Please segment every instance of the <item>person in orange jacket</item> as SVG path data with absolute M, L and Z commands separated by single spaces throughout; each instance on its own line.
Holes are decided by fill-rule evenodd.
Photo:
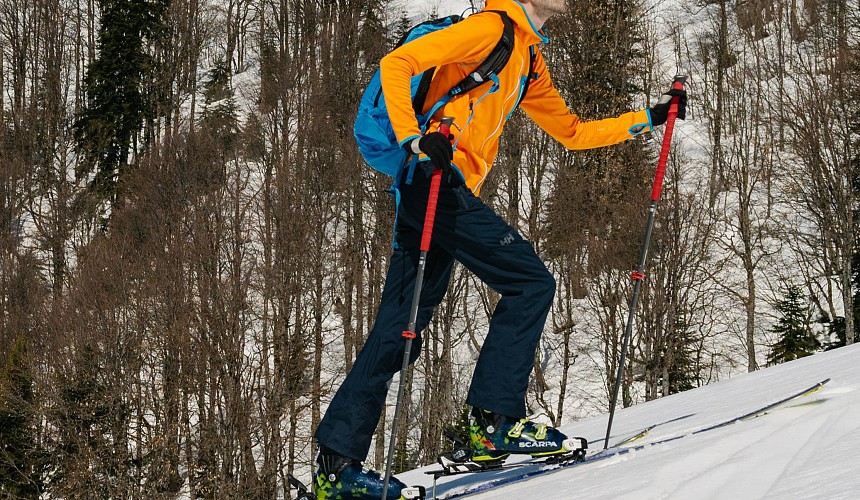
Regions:
M 330 404 L 315 433 L 320 449 L 315 485 L 318 497 L 379 498 L 382 485 L 379 473 L 362 468 L 387 395 L 388 384 L 399 369 L 404 351 L 402 333 L 406 328 L 418 264 L 419 246 L 431 174 L 435 167 L 445 170 L 422 290 L 416 331 L 420 334 L 444 296 L 455 259 L 500 294 L 476 367 L 466 401 L 473 408 L 470 432 L 474 461 L 498 462 L 515 452 L 546 456 L 571 453 L 573 444 L 558 430 L 526 419 L 525 397 L 537 345 L 555 293 L 555 280 L 529 243 L 478 197 L 496 156 L 502 129 L 518 104 L 545 131 L 569 149 L 587 149 L 614 145 L 665 123 L 670 102 L 665 97 L 651 108 L 596 121 L 583 121 L 571 112 L 553 84 L 538 45 L 549 41 L 540 28 L 549 17 L 567 11 L 566 0 L 487 0 L 485 10 L 504 11 L 514 25 L 514 44 L 510 59 L 494 81 L 452 98 L 431 119 L 426 133 L 422 135 L 411 103 L 410 78 L 430 68 L 436 68 L 425 103 L 425 112 L 492 52 L 504 27 L 500 15 L 482 11 L 448 28 L 420 37 L 394 50 L 380 61 L 381 80 L 392 126 L 400 144 L 419 159 L 411 180 L 401 180 L 396 232 L 397 249 L 393 253 L 376 322 L 352 368 Z M 687 96 L 683 90 L 670 90 L 665 96 L 679 96 L 678 118 L 684 119 Z M 437 131 L 442 116 L 455 117 L 451 137 Z M 404 484 L 392 477 L 389 498 L 401 498 Z M 413 349 L 411 361 L 417 359 L 419 349 Z

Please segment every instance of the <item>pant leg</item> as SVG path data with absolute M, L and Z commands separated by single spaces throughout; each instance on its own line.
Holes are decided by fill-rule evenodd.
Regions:
M 511 417 L 522 417 L 526 415 L 525 399 L 536 350 L 554 296 L 556 285 L 555 280 L 528 241 L 464 186 L 460 185 L 441 195 L 433 240 L 485 283 L 502 296 L 491 318 L 487 336 L 481 350 L 467 398 L 467 404 Z
M 525 416 L 525 398 L 535 352 L 555 291 L 555 281 L 529 243 L 458 181 L 450 177 L 444 181 L 440 194 L 430 253 L 428 259 L 417 330 L 421 331 L 429 321 L 435 306 L 445 295 L 454 257 L 502 296 L 491 320 L 489 331 L 477 364 L 467 399 L 467 404 L 513 417 Z M 419 242 L 429 183 L 429 168 L 418 168 L 411 186 L 403 186 L 398 228 L 400 249 L 393 255 L 376 323 L 352 370 L 335 396 L 316 432 L 318 443 L 359 461 L 365 458 L 387 394 L 387 385 L 402 363 L 403 349 L 401 332 L 406 327 L 417 265 Z M 411 358 L 417 359 L 419 345 Z
M 317 429 L 315 435 L 320 444 L 350 458 L 363 461 L 367 456 L 374 432 L 378 423 L 393 375 L 401 369 L 406 340 L 401 333 L 407 328 L 417 273 L 420 239 L 420 233 L 413 225 L 398 223 L 397 248 L 392 255 L 381 302 L 374 325 L 350 372 L 336 393 Z M 452 256 L 436 244 L 431 246 L 427 259 L 416 327 L 419 336 L 413 340 L 410 360 L 413 364 L 418 357 L 421 347 L 421 332 L 430 321 L 434 308 L 442 300 L 447 289 L 453 264 Z

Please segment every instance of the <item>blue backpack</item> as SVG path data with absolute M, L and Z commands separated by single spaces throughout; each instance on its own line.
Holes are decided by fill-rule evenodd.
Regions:
M 379 70 L 377 70 L 366 89 L 360 102 L 357 116 L 354 126 L 354 134 L 360 151 L 365 160 L 373 169 L 396 178 L 402 170 L 408 157 L 407 151 L 399 145 L 391 124 L 381 84 Z M 497 13 L 502 19 L 504 26 L 500 39 L 490 54 L 473 73 L 469 75 L 456 85 L 431 107 L 426 114 L 422 113 L 432 78 L 436 68 L 430 69 L 411 78 L 411 93 L 413 106 L 422 135 L 425 131 L 431 116 L 454 97 L 467 92 L 485 83 L 497 80 L 496 74 L 504 68 L 512 54 L 514 39 L 513 26 L 505 11 L 486 11 Z M 418 24 L 410 29 L 395 46 L 395 48 L 430 33 L 444 29 L 463 20 L 461 16 L 454 15 Z M 532 60 L 535 53 L 532 49 Z

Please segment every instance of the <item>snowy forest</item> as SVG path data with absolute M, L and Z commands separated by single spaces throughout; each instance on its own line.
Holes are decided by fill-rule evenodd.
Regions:
M 0 498 L 291 498 L 286 474 L 307 478 L 314 455 L 313 431 L 373 324 L 391 249 L 394 206 L 388 191 L 391 180 L 365 167 L 351 133 L 358 102 L 379 61 L 408 27 L 429 18 L 459 13 L 469 3 L 360 0 L 0 0 Z M 556 85 L 574 112 L 589 120 L 651 106 L 677 74 L 689 74 L 687 119 L 677 126 L 622 387 L 624 407 L 855 341 L 860 300 L 860 54 L 860 2 L 845 0 L 569 0 L 570 11 L 546 24 L 550 42 L 542 47 Z M 607 411 L 663 128 L 612 148 L 568 152 L 518 112 L 507 125 L 497 160 L 480 196 L 529 240 L 557 279 L 556 297 L 535 362 L 528 398 L 530 414 L 556 426 Z M 497 296 L 461 266 L 455 268 L 447 295 L 427 330 L 410 379 L 397 443 L 396 470 L 430 463 L 448 447 L 441 430 L 463 425 L 465 393 Z M 391 404 L 381 420 L 368 464 L 382 465 L 393 412 Z

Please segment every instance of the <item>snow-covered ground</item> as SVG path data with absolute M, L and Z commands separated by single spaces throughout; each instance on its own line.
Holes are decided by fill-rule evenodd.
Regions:
M 860 381 L 860 344 L 823 353 L 619 411 L 616 416 L 612 435 L 621 437 L 659 423 L 638 445 L 680 435 L 751 411 L 829 378 L 830 382 L 817 392 L 798 399 L 763 416 L 593 463 L 587 463 L 488 491 L 470 498 L 530 499 L 706 499 L 810 498 L 821 499 L 860 499 Z M 607 417 L 601 416 L 564 426 L 566 434 L 587 437 L 595 450 L 602 446 Z M 440 480 L 437 492 L 462 490 L 470 482 L 480 479 L 491 480 L 505 473 L 484 473 Z M 432 478 L 422 473 L 434 466 L 398 475 L 408 484 L 432 485 Z

